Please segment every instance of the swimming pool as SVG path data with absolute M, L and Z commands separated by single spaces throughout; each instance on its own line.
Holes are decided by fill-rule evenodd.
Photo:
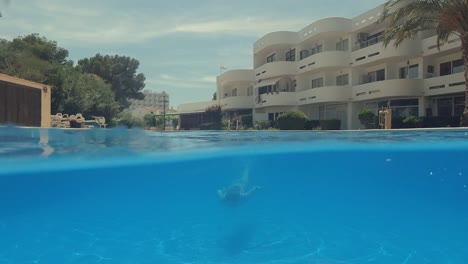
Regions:
M 468 130 L 445 130 L 374 132 L 197 132 L 159 133 L 131 130 L 90 130 L 86 131 L 23 129 L 3 126 L 0 130 L 0 264 L 17 263 L 269 263 L 384 263 L 436 263 L 467 264 L 468 258 Z M 262 187 L 250 195 L 229 203 L 221 199 L 217 193 L 239 182 L 246 175 L 245 192 L 256 186 Z

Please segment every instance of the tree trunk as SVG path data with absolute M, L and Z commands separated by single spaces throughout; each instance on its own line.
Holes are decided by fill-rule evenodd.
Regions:
M 462 45 L 463 57 L 464 61 L 464 65 L 465 69 L 464 68 L 465 86 L 465 100 L 464 111 L 461 117 L 460 122 L 460 126 L 463 127 L 468 127 L 468 35 L 464 35 L 461 37 Z

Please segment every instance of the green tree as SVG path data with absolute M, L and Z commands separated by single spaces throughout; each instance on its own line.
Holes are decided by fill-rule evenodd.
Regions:
M 98 75 L 109 84 L 110 84 L 115 95 L 115 100 L 120 104 L 121 108 L 125 108 L 129 106 L 128 99 L 143 99 L 144 95 L 141 91 L 145 86 L 145 77 L 143 73 L 136 74 L 139 66 L 139 61 L 129 57 L 116 55 L 114 56 L 97 54 L 93 57 L 84 59 L 78 61 L 78 68 L 85 73 L 92 73 Z
M 69 114 L 82 113 L 87 118 L 94 116 L 104 116 L 106 120 L 110 120 L 119 112 L 119 105 L 113 100 L 113 93 L 110 86 L 104 82 L 101 78 L 93 74 L 84 74 L 72 67 L 65 67 L 67 68 L 60 69 L 56 77 L 59 84 L 52 89 L 52 108 L 54 112 L 71 113 Z
M 157 117 L 156 115 L 152 114 L 148 114 L 143 117 L 143 118 L 147 127 L 157 127 L 163 125 L 163 117 Z
M 436 32 L 438 47 L 442 43 L 448 41 L 449 36 L 454 35 L 460 38 L 465 68 L 465 106 L 464 111 L 460 119 L 460 126 L 468 126 L 468 21 L 468 1 L 464 0 L 420 0 L 416 1 L 400 0 L 389 0 L 385 5 L 384 14 L 380 22 L 385 21 L 389 21 L 389 27 L 385 30 L 384 43 L 386 46 L 394 39 L 396 48 L 406 39 L 415 37 L 420 31 L 433 30 Z
M 106 84 L 101 78 L 94 74 L 83 73 L 73 66 L 73 62 L 68 59 L 68 52 L 66 49 L 59 47 L 55 41 L 51 41 L 36 34 L 33 34 L 22 37 L 17 37 L 11 41 L 5 40 L 0 40 L 0 72 L 21 78 L 50 85 L 52 86 L 51 107 L 52 113 L 58 112 L 71 114 L 82 113 L 86 119 L 94 115 L 103 116 L 110 121 L 119 111 L 119 106 L 114 99 L 114 94 L 110 85 Z
M 68 55 L 68 50 L 58 47 L 56 42 L 47 40 L 47 39 L 36 34 L 32 34 L 24 37 L 18 37 L 10 41 L 4 40 L 0 40 L 0 71 L 6 74 L 29 80 L 47 84 L 51 84 L 49 81 L 50 76 L 57 67 L 57 66 L 72 65 L 72 62 L 67 59 Z

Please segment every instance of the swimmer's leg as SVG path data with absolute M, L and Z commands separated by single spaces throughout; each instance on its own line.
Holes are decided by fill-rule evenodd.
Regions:
M 244 170 L 242 177 L 240 181 L 240 185 L 241 183 L 242 187 L 244 187 L 248 185 L 249 177 L 249 167 L 246 167 Z

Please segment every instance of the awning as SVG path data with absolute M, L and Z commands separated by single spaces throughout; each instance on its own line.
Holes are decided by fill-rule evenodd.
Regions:
M 262 81 L 262 82 L 256 84 L 255 87 L 262 87 L 276 84 L 281 78 L 270 78 L 272 79 L 267 79 Z

